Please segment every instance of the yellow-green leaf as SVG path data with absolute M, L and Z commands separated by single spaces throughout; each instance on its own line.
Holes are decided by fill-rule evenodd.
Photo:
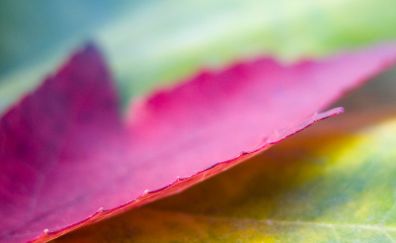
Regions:
M 100 224 L 91 226 L 59 240 L 61 242 L 158 242 L 326 242 L 392 242 L 396 240 L 396 138 L 396 116 L 392 119 L 384 119 L 371 113 L 364 116 L 356 116 L 352 113 L 341 118 L 325 121 L 322 125 L 310 129 L 245 164 L 239 166 L 184 193 L 117 217 Z

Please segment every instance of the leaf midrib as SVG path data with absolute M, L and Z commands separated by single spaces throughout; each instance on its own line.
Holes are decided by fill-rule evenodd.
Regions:
M 262 223 L 266 224 L 270 226 L 277 226 L 275 225 L 284 226 L 305 226 L 310 227 L 333 228 L 338 228 L 377 231 L 381 232 L 385 231 L 390 232 L 396 232 L 396 226 L 381 224 L 367 224 L 345 223 L 323 222 L 319 222 L 304 220 L 287 220 L 270 218 L 262 219 L 257 219 L 242 217 L 226 217 L 215 215 L 211 215 L 201 214 L 193 212 L 187 212 L 175 211 L 163 209 L 150 209 L 150 211 L 164 213 L 175 214 L 186 217 L 194 217 L 203 218 L 211 220 L 228 221 L 240 221 L 256 223 Z

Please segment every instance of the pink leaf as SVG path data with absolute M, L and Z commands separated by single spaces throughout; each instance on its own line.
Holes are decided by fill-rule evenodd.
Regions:
M 56 75 L 50 77 L 35 91 L 9 110 L 0 120 L 0 238 L 2 242 L 15 242 L 33 240 L 43 241 L 51 239 L 82 226 L 178 192 L 235 165 L 319 120 L 341 112 L 340 108 L 323 113 L 317 113 L 345 92 L 386 68 L 396 60 L 396 46 L 388 45 L 357 52 L 349 53 L 318 61 L 306 61 L 290 66 L 282 65 L 271 59 L 265 58 L 238 64 L 221 71 L 206 71 L 171 90 L 159 92 L 148 99 L 135 102 L 127 120 L 121 119 L 116 96 L 109 73 L 100 54 L 90 45 L 73 56 Z

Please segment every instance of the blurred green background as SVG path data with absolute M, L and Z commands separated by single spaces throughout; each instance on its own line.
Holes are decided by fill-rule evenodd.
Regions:
M 205 67 L 218 68 L 241 59 L 267 54 L 286 62 L 291 62 L 304 58 L 325 55 L 341 50 L 394 39 L 396 35 L 396 0 L 302 0 L 298 1 L 276 0 L 199 0 L 131 1 L 121 0 L 81 1 L 39 0 L 35 1 L 9 0 L 1 0 L 0 8 L 0 113 L 24 93 L 37 85 L 45 75 L 54 72 L 56 67 L 74 50 L 89 40 L 98 44 L 103 50 L 108 60 L 121 93 L 123 104 L 127 104 L 132 97 L 144 94 L 156 87 L 179 81 Z

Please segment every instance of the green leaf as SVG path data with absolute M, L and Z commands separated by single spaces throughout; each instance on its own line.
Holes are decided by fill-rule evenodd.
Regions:
M 157 3 L 134 17 L 122 18 L 100 33 L 99 37 L 108 54 L 125 97 L 146 92 L 159 83 L 175 82 L 205 66 L 214 67 L 221 66 L 240 58 L 250 58 L 264 53 L 276 56 L 286 61 L 292 61 L 301 58 L 324 55 L 341 49 L 350 48 L 395 38 L 396 17 L 393 10 L 396 6 L 396 2 L 389 0 L 371 0 L 362 2 L 358 0 L 337 1 L 331 0 L 316 1 L 308 0 L 293 2 L 283 0 L 275 1 L 247 0 L 248 1 L 228 0 L 213 1 L 209 0 L 196 0 L 181 4 L 177 1 Z
M 102 242 L 111 241 L 134 242 L 257 242 L 392 242 L 396 240 L 396 180 L 394 176 L 396 172 L 396 117 L 389 120 L 379 117 L 377 112 L 359 116 L 352 115 L 323 122 L 324 126 L 316 126 L 244 164 L 175 197 L 169 198 L 135 211 L 122 215 L 103 223 L 86 228 L 60 240 L 60 242 L 72 242 L 78 240 L 86 242 Z

